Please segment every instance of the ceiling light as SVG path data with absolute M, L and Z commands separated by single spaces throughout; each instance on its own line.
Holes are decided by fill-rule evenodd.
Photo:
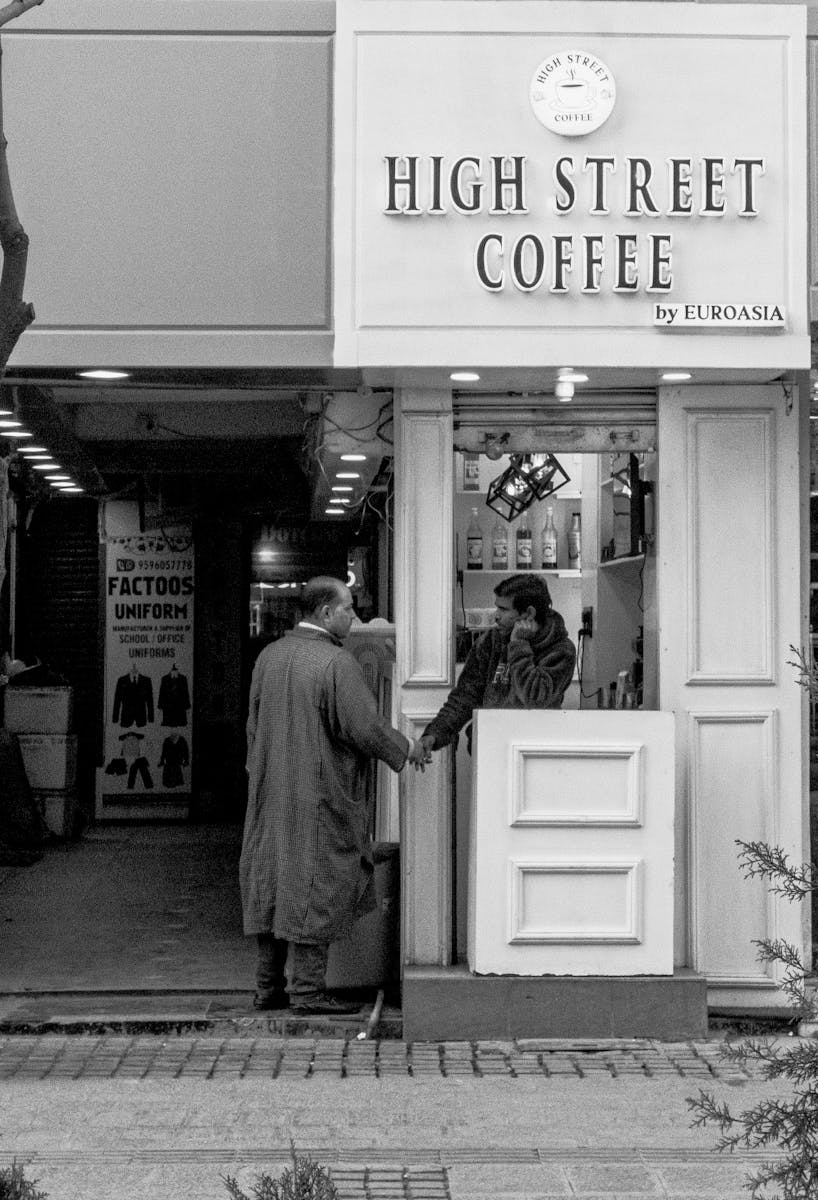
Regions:
M 574 395 L 574 384 L 570 380 L 560 379 L 555 383 L 555 397 L 563 404 L 572 400 Z
M 15 414 L 13 410 L 8 410 L 0 408 L 0 417 L 13 417 Z
M 129 378 L 131 373 L 125 371 L 109 369 L 91 369 L 78 372 L 79 377 L 98 380 L 113 380 Z
M 583 373 L 575 371 L 569 367 L 559 369 L 558 376 L 558 380 L 574 383 L 581 383 L 588 382 L 589 376 Z
M 327 507 L 324 512 L 329 515 L 344 515 L 344 509 L 339 507 Z
M 39 461 L 33 462 L 31 465 L 33 470 L 50 471 L 58 471 L 62 469 L 61 465 L 50 459 L 43 462 Z
M 56 483 L 52 485 L 55 490 L 65 491 L 72 490 L 75 485 L 69 481 L 64 483 Z
M 45 479 L 53 484 L 60 481 L 65 482 L 70 482 L 72 477 L 61 474 L 58 475 L 48 475 L 44 476 Z
M 50 452 L 47 447 L 43 446 L 31 445 L 29 446 L 21 447 L 19 453 L 29 456 L 40 455 L 45 453 L 50 456 Z
M 479 381 L 480 377 L 478 373 L 471 371 L 457 371 L 451 373 L 449 377 L 451 381 L 458 382 L 474 382 Z
M 352 485 L 334 485 L 330 490 L 334 493 L 343 492 L 352 492 L 353 490 Z
M 80 486 L 73 484 L 68 485 L 61 485 L 61 490 L 66 493 L 70 493 L 74 494 L 83 493 L 84 489 Z
M 353 472 L 336 472 L 336 479 L 360 479 L 361 477 L 359 473 Z
M 7 418 L 0 418 L 0 428 L 21 428 L 23 423 L 20 421 L 11 417 Z
M 2 429 L 0 432 L 0 437 L 9 439 L 30 438 L 34 436 L 31 432 L 21 429 Z
M 340 455 L 340 460 L 347 462 L 361 462 L 366 461 L 367 456 L 363 454 L 351 453 L 348 453 Z
M 671 371 L 669 372 L 664 372 L 661 377 L 662 381 L 667 382 L 681 382 L 689 380 L 692 376 L 690 372 L 679 371 L 675 372 Z
M 22 448 L 20 453 L 25 455 L 24 461 L 31 462 L 38 460 L 43 460 L 52 461 L 52 456 L 48 451 L 44 451 L 31 453 L 26 452 L 26 448 Z

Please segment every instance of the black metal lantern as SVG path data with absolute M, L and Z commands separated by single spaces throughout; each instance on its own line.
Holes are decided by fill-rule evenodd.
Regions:
M 569 482 L 570 478 L 555 457 L 548 453 L 511 455 L 508 469 L 489 485 L 486 504 L 510 523 L 535 501 L 544 499 Z

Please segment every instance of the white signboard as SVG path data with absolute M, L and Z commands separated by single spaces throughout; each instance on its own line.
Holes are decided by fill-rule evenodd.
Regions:
M 118 505 L 127 521 L 106 538 L 105 759 L 98 776 L 97 816 L 106 819 L 186 816 L 191 794 L 194 570 L 193 542 L 190 530 L 175 527 L 172 531 L 138 533 L 136 506 Z M 130 514 L 133 533 L 125 532 Z
M 507 3 L 500 5 L 342 0 L 337 5 L 335 270 L 336 364 L 340 366 L 531 365 L 577 361 L 587 365 L 662 366 L 668 344 L 658 325 L 692 330 L 682 344 L 687 361 L 702 366 L 809 366 L 806 259 L 806 169 L 805 19 L 802 9 L 778 5 Z M 677 313 L 672 321 L 657 319 L 660 308 Z M 711 315 L 687 319 L 690 307 Z

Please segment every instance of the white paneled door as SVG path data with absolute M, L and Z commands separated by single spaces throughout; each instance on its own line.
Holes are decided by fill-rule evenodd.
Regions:
M 798 907 L 770 895 L 762 882 L 744 879 L 735 842 L 761 840 L 782 846 L 797 864 L 808 858 L 806 796 L 802 783 L 803 708 L 790 646 L 803 644 L 800 551 L 800 485 L 803 471 L 797 394 L 777 384 L 763 387 L 679 388 L 660 391 L 658 410 L 659 472 L 659 649 L 660 705 L 677 713 L 677 903 L 676 960 L 708 977 L 710 1003 L 760 1007 L 779 1002 L 776 971 L 758 961 L 755 940 L 783 937 L 800 947 L 804 939 L 803 914 Z
M 475 762 L 469 885 L 469 967 L 477 974 L 556 975 L 670 975 L 673 969 L 674 724 L 672 714 L 655 712 L 482 710 L 476 714 Z

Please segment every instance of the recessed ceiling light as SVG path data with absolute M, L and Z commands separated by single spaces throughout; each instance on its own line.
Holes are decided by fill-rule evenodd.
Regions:
M 471 371 L 457 371 L 451 373 L 449 377 L 451 381 L 458 382 L 474 382 L 479 381 L 480 377 L 478 373 Z
M 83 493 L 84 489 L 77 485 L 72 484 L 68 485 L 61 485 L 61 490 L 66 494 L 76 494 Z
M 78 372 L 79 377 L 97 380 L 113 380 L 129 378 L 131 374 L 130 372 L 110 369 L 91 369 Z
M 15 415 L 13 410 L 8 410 L 0 408 L 0 417 L 12 417 Z
M 691 373 L 682 371 L 675 372 L 671 371 L 662 373 L 661 379 L 666 382 L 681 382 L 686 381 L 692 378 Z
M 25 456 L 25 461 L 31 462 L 39 460 L 43 460 L 52 461 L 52 456 L 48 451 L 32 452 L 28 452 L 28 448 L 21 448 L 20 453 Z
M 31 432 L 21 429 L 2 429 L 0 432 L 0 437 L 11 439 L 30 438 L 34 436 Z
M 21 447 L 19 453 L 29 456 L 40 455 L 45 453 L 50 455 L 50 452 L 47 447 L 34 445 Z
M 352 485 L 334 485 L 330 490 L 334 493 L 343 492 L 352 492 L 353 490 Z
M 344 509 L 339 507 L 327 507 L 324 512 L 329 515 L 344 515 Z
M 355 472 L 336 472 L 336 479 L 360 479 L 361 477 L 359 473 Z
M 44 476 L 45 479 L 53 484 L 60 482 L 71 482 L 71 477 L 63 474 L 59 474 L 57 475 L 48 475 Z
M 31 464 L 33 470 L 44 471 L 59 471 L 61 468 L 59 464 L 51 460 L 49 460 L 44 462 L 36 461 Z
M 340 460 L 347 462 L 361 462 L 366 461 L 367 456 L 363 454 L 350 453 L 340 455 Z
M 0 418 L 0 428 L 21 428 L 23 424 L 21 421 L 11 417 Z

